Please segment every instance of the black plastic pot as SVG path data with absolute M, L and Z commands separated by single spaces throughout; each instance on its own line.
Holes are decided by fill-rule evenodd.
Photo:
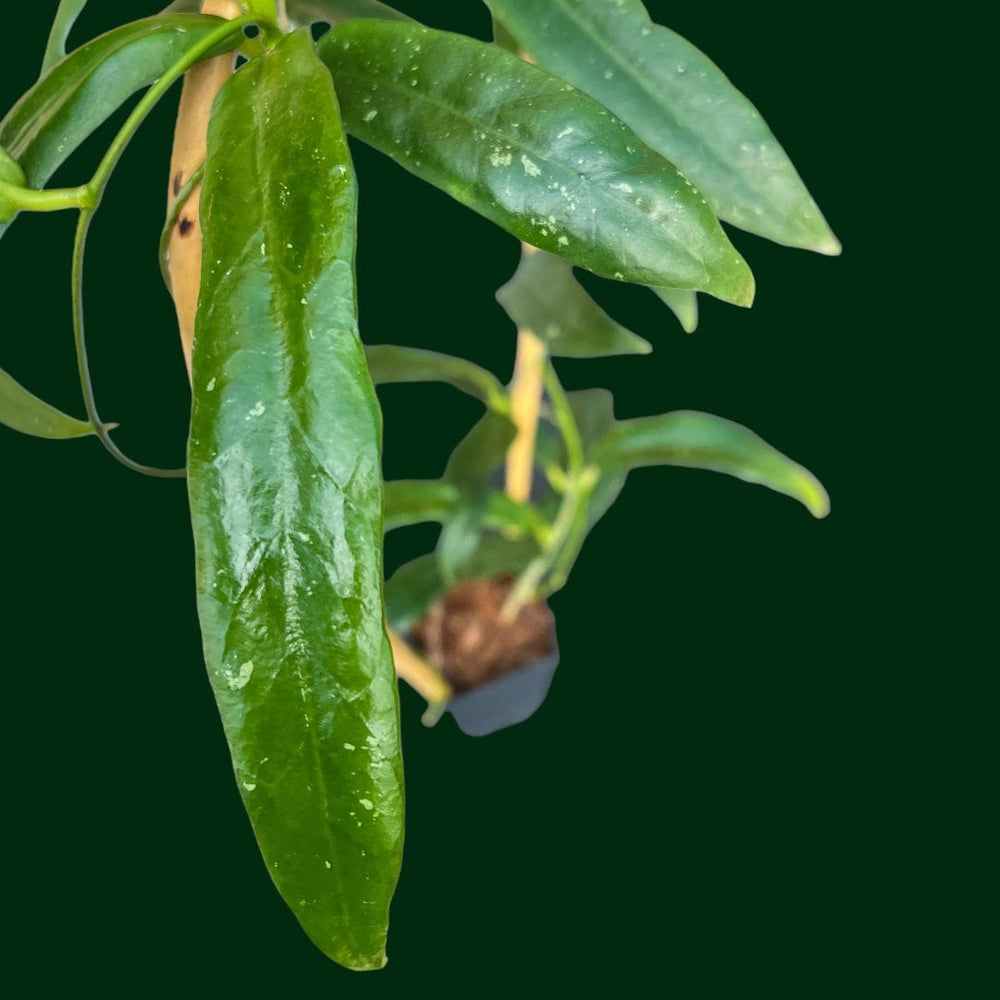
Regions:
M 482 736 L 519 723 L 530 717 L 540 706 L 547 696 L 559 659 L 559 651 L 553 634 L 555 648 L 551 654 L 509 672 L 490 682 L 457 695 L 450 700 L 445 709 L 453 715 L 460 729 L 468 736 Z

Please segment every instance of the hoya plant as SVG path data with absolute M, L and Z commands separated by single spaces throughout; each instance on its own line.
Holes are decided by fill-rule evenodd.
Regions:
M 544 699 L 559 655 L 547 599 L 565 585 L 587 535 L 621 492 L 630 469 L 657 464 L 713 470 L 787 494 L 818 518 L 829 511 L 825 490 L 809 472 L 746 428 L 723 417 L 686 409 L 618 420 L 608 390 L 564 391 L 553 359 L 646 354 L 652 346 L 608 315 L 585 287 L 584 273 L 652 289 L 688 333 L 698 325 L 698 293 L 741 307 L 751 306 L 755 281 L 722 222 L 790 247 L 836 255 L 840 245 L 760 113 L 695 46 L 651 20 L 640 0 L 486 0 L 494 29 L 491 42 L 428 27 L 375 0 L 211 0 L 173 3 L 158 15 L 127 23 L 65 52 L 84 0 L 61 0 L 36 81 L 0 121 L 0 237 L 24 212 L 78 212 L 72 271 L 72 316 L 84 417 L 67 415 L 0 371 L 0 421 L 15 431 L 52 439 L 95 437 L 113 458 L 143 475 L 187 478 L 205 663 L 230 748 L 237 783 L 269 874 L 308 936 L 333 960 L 355 970 L 384 966 L 389 904 L 400 872 L 404 824 L 398 678 L 427 698 L 427 725 L 449 710 L 463 731 L 478 737 L 526 719 Z M 169 167 L 160 263 L 174 303 L 193 398 L 186 468 L 154 468 L 122 453 L 94 398 L 84 331 L 83 262 L 88 230 L 124 150 L 151 110 L 183 80 Z M 384 330 L 359 329 L 355 266 L 358 184 L 347 139 L 351 135 L 508 232 L 522 247 L 516 274 L 497 274 L 497 298 L 517 331 L 510 383 L 467 359 L 437 353 L 432 323 L 424 347 L 390 345 Z M 446 382 L 482 403 L 483 410 L 437 478 L 384 482 L 378 384 Z M 383 533 L 424 521 L 443 525 L 435 548 L 383 580 Z M 92 172 L 74 187 L 51 187 L 56 169 L 125 105 L 132 108 Z

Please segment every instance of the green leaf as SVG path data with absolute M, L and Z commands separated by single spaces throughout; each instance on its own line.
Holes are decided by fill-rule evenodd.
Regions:
M 17 188 L 23 188 L 26 183 L 26 177 L 19 165 L 1 145 L 0 147 L 0 185 L 5 184 L 11 185 Z M 0 187 L 0 225 L 9 221 L 17 214 L 17 202 L 11 200 L 10 193 L 6 193 Z
M 723 233 L 712 211 L 683 175 L 594 100 L 555 77 L 492 44 L 415 25 L 382 21 L 350 21 L 329 31 L 316 48 L 333 75 L 349 131 L 526 242 L 608 277 L 642 283 L 703 290 L 727 301 L 748 305 L 753 295 L 753 275 Z
M 676 164 L 702 192 L 718 216 L 743 229 L 787 245 L 837 255 L 840 246 L 785 153 L 756 109 L 703 53 L 671 30 L 652 23 L 643 4 L 636 0 L 550 0 L 542 6 L 535 0 L 484 0 L 493 14 L 539 64 L 593 96 L 633 129 L 646 143 Z M 687 284 L 653 281 L 648 284 L 695 287 Z
M 817 518 L 825 517 L 829 510 L 829 498 L 819 481 L 807 470 L 776 450 L 744 426 L 713 415 L 692 411 L 676 412 L 618 422 L 596 442 L 592 450 L 592 459 L 604 470 L 626 470 L 647 465 L 670 465 L 711 470 L 728 474 L 748 482 L 760 484 L 799 500 Z
M 384 483 L 384 531 L 428 521 L 444 522 L 449 518 L 460 500 L 460 493 L 454 485 L 443 481 L 417 480 L 395 480 Z
M 396 571 L 385 585 L 385 597 L 386 617 L 389 624 L 404 636 L 415 626 L 447 588 L 435 553 L 428 553 L 405 564 Z
M 0 144 L 18 161 L 26 176 L 27 186 L 41 190 L 62 163 L 135 92 L 153 82 L 188 51 L 220 26 L 219 19 L 197 15 L 171 15 L 149 18 L 119 27 L 81 46 L 56 65 L 15 104 L 0 123 Z M 239 39 L 233 39 L 224 48 L 235 48 Z M 10 224 L 0 224 L 0 237 Z
M 550 355 L 568 357 L 594 357 L 625 354 L 648 354 L 652 349 L 649 343 L 617 323 L 603 311 L 573 276 L 572 265 L 566 260 L 541 251 L 525 251 L 514 277 L 497 291 L 496 297 L 518 328 L 531 330 L 544 342 Z
M 58 62 L 66 56 L 66 43 L 70 32 L 79 15 L 86 5 L 87 0 L 60 0 L 50 33 L 42 65 L 41 75 L 43 76 Z
M 23 387 L 4 371 L 0 370 L 0 423 L 22 433 L 49 439 L 68 439 L 81 437 L 96 433 L 91 423 L 72 418 L 39 399 Z
M 353 19 L 377 19 L 403 21 L 412 21 L 409 17 L 401 12 L 376 0 L 287 0 L 287 12 L 291 23 L 294 27 L 316 23 L 327 23 L 334 25 Z
M 354 272 L 356 183 L 329 75 L 316 58 L 308 29 L 301 29 L 238 70 L 218 95 L 210 127 L 202 202 L 205 259 L 196 325 L 189 486 L 196 550 L 198 602 L 207 665 L 233 756 L 237 780 L 270 874 L 309 936 L 328 956 L 353 969 L 383 966 L 389 902 L 399 873 L 403 827 L 403 793 L 395 674 L 383 623 L 380 415 L 357 332 Z
M 677 318 L 685 332 L 693 333 L 697 327 L 698 319 L 698 312 L 697 293 L 688 290 L 651 286 L 651 290 L 670 308 Z
M 508 417 L 492 412 L 487 412 L 454 448 L 447 464 L 443 479 L 453 484 L 467 495 L 477 495 L 486 491 L 491 486 L 500 486 L 500 481 L 493 482 L 497 469 L 503 465 L 507 449 L 516 435 L 516 429 Z
M 465 359 L 422 349 L 392 345 L 370 345 L 365 348 L 370 374 L 375 385 L 390 383 L 437 381 L 446 383 L 480 400 L 490 409 L 505 413 L 508 408 L 507 393 L 495 376 L 485 369 Z

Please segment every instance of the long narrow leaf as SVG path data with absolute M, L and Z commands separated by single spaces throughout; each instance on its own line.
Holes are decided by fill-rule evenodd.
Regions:
M 9 374 L 0 369 L 0 423 L 22 433 L 49 439 L 68 439 L 86 436 L 95 433 L 92 423 L 70 417 L 35 396 L 13 379 Z
M 789 159 L 756 109 L 703 53 L 673 31 L 652 23 L 641 0 L 545 0 L 485 0 L 491 11 L 537 62 L 594 97 L 635 130 L 648 144 L 677 165 L 703 193 L 718 216 L 739 227 L 780 243 L 830 254 L 840 253 L 840 246 Z
M 375 384 L 439 381 L 449 384 L 481 400 L 488 408 L 503 412 L 507 409 L 507 395 L 502 385 L 489 371 L 465 359 L 432 351 L 394 345 L 370 345 L 365 348 L 370 374 Z
M 60 0 L 50 33 L 42 64 L 41 75 L 43 76 L 59 61 L 66 55 L 66 43 L 70 32 L 79 15 L 86 5 L 87 0 Z
M 704 290 L 724 300 L 746 305 L 753 299 L 753 279 L 747 266 L 728 241 L 708 205 L 679 171 L 591 97 L 490 43 L 405 23 L 356 19 L 334 28 L 318 42 L 318 51 L 333 74 L 349 131 L 523 240 L 603 276 L 641 283 Z
M 329 75 L 316 58 L 308 29 L 301 29 L 238 71 L 219 93 L 211 120 L 202 202 L 205 260 L 196 326 L 189 484 L 196 549 L 198 600 L 206 662 L 231 749 L 239 787 L 270 874 L 307 933 L 328 956 L 353 969 L 383 966 L 388 909 L 401 861 L 403 807 L 396 682 L 383 620 L 380 416 L 357 332 L 354 272 L 356 184 Z
M 137 21 L 113 30 L 81 46 L 56 65 L 15 104 L 0 123 L 0 142 L 23 168 L 29 188 L 42 189 L 62 163 L 135 92 L 153 82 L 190 49 L 219 27 L 219 19 L 197 15 L 169 15 Z M 10 223 L 0 225 L 1 237 Z M 235 38 L 228 47 L 239 44 Z
M 815 517 L 824 517 L 829 511 L 829 499 L 824 488 L 812 473 L 775 449 L 746 427 L 717 416 L 693 411 L 678 411 L 657 416 L 640 418 L 619 422 L 593 445 L 592 458 L 602 469 L 623 470 L 652 465 L 674 465 L 722 472 L 751 483 L 757 483 L 799 500 Z
M 603 311 L 573 276 L 572 265 L 566 260 L 541 251 L 524 253 L 516 273 L 511 280 L 497 291 L 496 297 L 515 324 L 532 331 L 543 341 L 551 355 L 566 357 L 593 357 L 627 354 L 648 354 L 652 349 L 649 343 L 616 322 Z

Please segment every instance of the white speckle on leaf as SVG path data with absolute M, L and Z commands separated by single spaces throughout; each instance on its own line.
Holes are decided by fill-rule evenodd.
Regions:
M 620 183 L 610 184 L 613 189 L 620 191 L 626 194 L 632 194 L 634 189 L 627 182 L 618 182 Z
M 260 245 L 260 252 L 262 257 L 266 255 L 266 242 L 262 241 Z
M 503 152 L 498 148 L 494 148 L 491 152 L 489 158 L 491 165 L 495 167 L 504 166 L 509 166 L 512 161 L 512 155 L 509 151 Z
M 243 787 L 247 792 L 251 792 L 255 790 L 257 786 L 255 782 L 243 782 Z
M 216 378 L 212 377 L 209 381 L 206 386 L 206 392 L 212 392 L 216 385 Z
M 378 109 L 371 109 L 365 113 L 362 117 L 364 122 L 370 122 L 376 117 L 378 113 Z
M 358 801 L 365 809 L 370 811 L 375 807 L 372 801 L 366 798 L 362 798 Z
M 567 126 L 557 135 L 557 139 L 561 139 L 574 133 L 575 130 L 573 126 Z
M 529 158 L 525 155 L 521 155 L 521 160 L 522 166 L 526 174 L 533 177 L 539 176 L 541 172 L 540 168 Z
M 605 80 L 609 80 L 613 78 L 614 74 L 613 70 L 609 69 L 604 72 L 603 76 Z
M 557 241 L 560 246 L 569 246 L 569 240 L 565 235 L 559 236 Z
M 246 418 L 248 420 L 252 418 L 261 416 L 266 411 L 266 407 L 263 401 L 258 401 L 249 412 Z
M 328 860 L 324 860 L 324 864 L 327 870 L 330 870 L 332 867 L 332 863 Z
M 225 671 L 223 675 L 230 689 L 235 691 L 244 688 L 251 678 L 254 669 L 254 665 L 253 661 L 247 661 L 240 666 L 238 672 L 234 674 L 232 671 Z
M 357 747 L 351 743 L 346 742 L 343 744 L 343 748 L 350 751 L 354 751 Z

